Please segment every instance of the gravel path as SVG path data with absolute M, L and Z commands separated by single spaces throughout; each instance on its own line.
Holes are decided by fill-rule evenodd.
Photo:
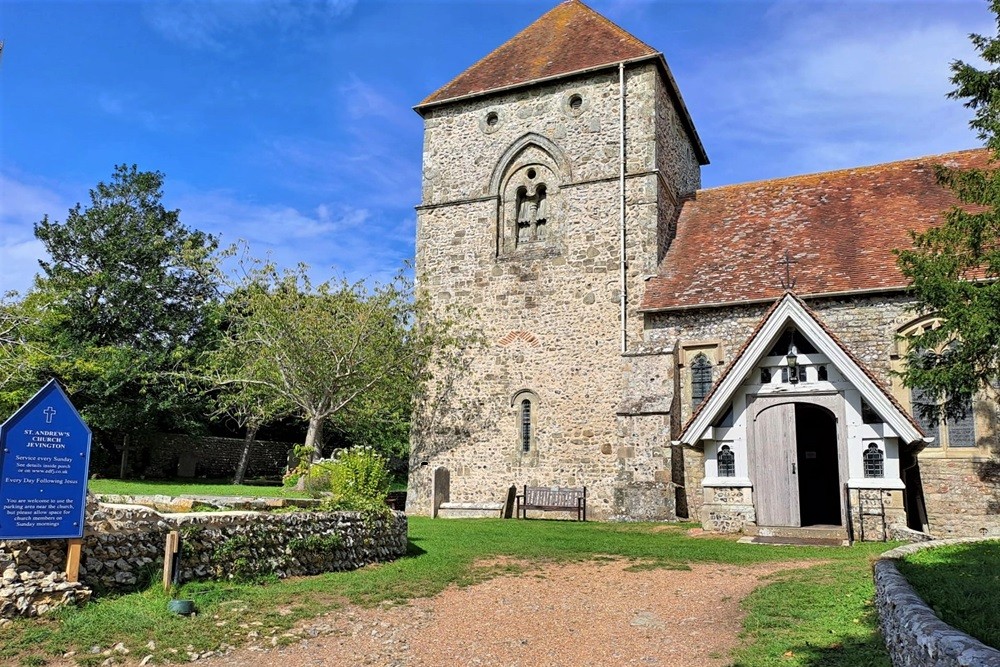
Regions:
M 770 574 L 782 570 L 815 566 L 816 561 L 771 563 L 749 566 L 698 564 L 687 570 L 649 569 L 629 572 L 627 562 L 607 561 L 533 567 L 518 576 L 504 576 L 463 588 L 451 587 L 435 597 L 416 600 L 407 605 L 369 609 L 354 607 L 343 608 L 300 625 L 293 644 L 276 648 L 253 646 L 197 662 L 205 666 L 243 665 L 255 667 L 337 666 L 432 667 L 451 665 L 490 667 L 533 667 L 650 665 L 661 667 L 721 667 L 728 664 L 730 651 L 737 645 L 743 617 L 740 602 Z

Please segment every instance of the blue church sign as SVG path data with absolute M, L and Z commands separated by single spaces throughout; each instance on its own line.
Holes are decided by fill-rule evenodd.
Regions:
M 91 432 L 54 378 L 0 427 L 0 539 L 80 538 L 83 534 L 91 438 Z

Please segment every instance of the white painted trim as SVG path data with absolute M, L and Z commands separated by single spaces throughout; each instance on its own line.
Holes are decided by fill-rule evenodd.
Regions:
M 745 477 L 708 477 L 703 479 L 702 486 L 706 488 L 719 487 L 741 487 L 752 488 L 752 484 L 750 479 Z
M 905 485 L 900 479 L 884 478 L 851 478 L 848 482 L 848 488 L 853 489 L 878 489 L 905 490 Z
M 734 364 L 698 415 L 679 438 L 683 444 L 693 445 L 703 438 L 706 431 L 725 410 L 735 393 L 753 371 L 761 358 L 765 355 L 789 322 L 794 323 L 801 335 L 805 336 L 819 352 L 826 356 L 845 380 L 857 389 L 872 408 L 884 419 L 887 426 L 905 442 L 910 443 L 922 441 L 923 437 L 904 414 L 900 412 L 889 398 L 827 333 L 793 296 L 788 294 L 781 301 L 765 322 L 758 333 Z

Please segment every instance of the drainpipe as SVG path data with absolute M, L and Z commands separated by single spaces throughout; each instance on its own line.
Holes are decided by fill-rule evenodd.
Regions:
M 619 62 L 620 113 L 620 144 L 619 159 L 620 163 L 619 186 L 620 231 L 620 312 L 621 334 L 621 353 L 627 352 L 627 324 L 626 317 L 627 311 L 626 254 L 626 217 L 625 174 L 626 167 L 625 156 L 625 140 L 626 136 L 625 123 L 625 81 L 624 76 L 625 66 L 624 62 Z

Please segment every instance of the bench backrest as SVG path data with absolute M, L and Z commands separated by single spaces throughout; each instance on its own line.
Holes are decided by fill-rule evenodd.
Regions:
M 567 507 L 577 507 L 577 499 L 586 497 L 586 487 L 579 488 L 525 487 L 525 504 L 530 505 Z

